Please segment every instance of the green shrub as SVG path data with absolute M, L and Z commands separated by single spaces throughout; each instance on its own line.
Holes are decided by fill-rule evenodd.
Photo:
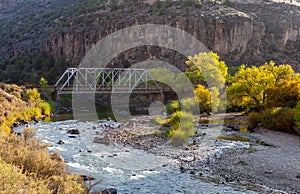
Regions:
M 171 102 L 170 100 L 166 106 L 166 109 L 168 114 L 171 114 L 177 111 L 180 111 L 180 105 L 178 100 L 172 100 Z
M 257 112 L 251 112 L 250 114 L 249 112 L 248 119 L 248 127 L 249 129 L 253 129 L 258 126 L 259 123 L 261 123 L 261 114 Z
M 48 84 L 48 81 L 44 78 L 42 76 L 39 82 L 39 86 L 40 85 L 43 98 L 44 99 L 48 100 L 47 101 L 51 100 L 51 97 L 53 90 Z
M 181 100 L 181 105 L 178 100 L 171 101 L 167 104 L 166 109 L 167 107 L 167 113 L 170 114 L 171 114 L 177 111 L 183 111 L 183 107 L 184 109 L 184 111 L 194 113 L 196 114 L 199 113 L 199 106 L 198 99 L 196 98 L 188 98 Z
M 262 116 L 261 119 L 263 127 L 264 127 L 271 130 L 280 131 L 291 133 L 295 132 L 294 131 L 293 126 L 294 128 L 294 123 L 292 109 L 290 108 L 274 108 L 272 109 L 268 109 L 262 112 Z
M 172 129 L 169 133 L 169 137 L 172 138 L 172 143 L 175 145 L 186 143 L 189 137 L 194 135 L 195 134 L 193 122 L 194 118 L 192 114 L 186 112 L 180 111 L 176 111 L 178 112 L 173 113 L 170 118 L 168 122 L 172 127 Z

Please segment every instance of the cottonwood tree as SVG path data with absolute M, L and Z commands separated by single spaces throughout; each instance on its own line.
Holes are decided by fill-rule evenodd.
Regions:
M 236 74 L 230 78 L 230 85 L 227 90 L 227 96 L 231 103 L 237 106 L 245 108 L 248 110 L 254 109 L 260 111 L 266 108 L 268 93 L 269 92 L 275 89 L 277 85 L 280 86 L 279 82 L 286 80 L 295 80 L 297 76 L 290 65 L 283 65 L 275 66 L 275 63 L 272 61 L 259 67 L 254 66 L 252 67 L 248 67 L 245 65 L 241 66 Z
M 223 88 L 228 74 L 228 69 L 224 61 L 219 61 L 219 56 L 215 53 L 211 51 L 212 52 L 204 52 L 197 54 L 192 57 L 189 57 L 187 62 L 185 63 L 189 66 L 188 67 L 187 71 L 185 73 L 192 83 L 196 85 L 199 84 L 205 85 L 209 87 L 212 87 Z

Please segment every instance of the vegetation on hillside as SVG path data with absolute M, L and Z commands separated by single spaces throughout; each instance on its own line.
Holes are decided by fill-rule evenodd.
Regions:
M 1 45 L 0 50 L 0 81 L 7 83 L 13 83 L 22 84 L 27 82 L 37 84 L 39 80 L 38 75 L 46 78 L 51 85 L 56 81 L 57 75 L 61 74 L 69 64 L 64 64 L 55 60 L 64 60 L 62 55 L 66 55 L 67 60 L 72 60 L 77 63 L 86 51 L 85 49 L 94 44 L 96 39 L 91 36 L 86 36 L 86 41 L 79 41 L 81 36 L 76 33 L 89 35 L 91 31 L 99 31 L 99 37 L 104 37 L 105 34 L 128 25 L 133 21 L 148 22 L 155 18 L 154 24 L 157 22 L 162 24 L 170 19 L 175 21 L 166 22 L 175 28 L 176 24 L 175 20 L 192 15 L 195 20 L 214 20 L 214 17 L 229 17 L 229 27 L 221 38 L 230 42 L 228 37 L 232 20 L 238 20 L 243 19 L 237 16 L 243 12 L 250 17 L 252 12 L 236 6 L 229 8 L 228 6 L 219 4 L 213 5 L 215 1 L 205 1 L 205 6 L 201 5 L 202 0 L 187 0 L 177 1 L 169 0 L 156 2 L 151 6 L 145 3 L 147 1 L 127 0 L 55 0 L 6 0 L 0 2 L 0 31 L 1 37 L 0 41 Z M 273 58 L 277 61 L 281 61 L 275 56 L 285 56 L 290 57 L 296 56 L 297 52 L 295 49 L 280 49 L 276 42 L 280 42 L 277 35 L 274 41 L 270 41 L 266 42 L 274 47 L 269 49 L 269 45 L 264 45 L 264 49 L 259 51 L 267 54 L 266 60 Z M 76 48 L 67 47 L 66 44 L 51 44 L 58 41 L 57 37 L 71 38 L 73 34 L 76 35 Z M 223 59 L 230 60 L 240 57 L 235 56 L 235 49 L 240 50 L 239 48 L 232 49 L 227 55 L 234 55 L 227 58 L 225 53 L 222 53 Z M 263 13 L 272 13 L 272 5 L 266 12 L 260 13 L 255 13 L 263 22 L 265 15 L 268 20 L 269 14 Z M 214 36 L 200 38 L 210 46 L 208 47 L 214 47 L 212 43 Z M 287 11 L 283 14 L 279 13 L 284 22 L 293 16 Z M 1 10 L 1 4 L 10 4 L 10 9 L 6 9 L 4 5 L 5 9 Z M 54 54 L 55 59 L 42 53 L 45 50 L 49 53 Z M 260 61 L 261 56 L 253 57 L 253 61 Z M 274 30 L 266 25 L 266 32 L 271 32 Z M 253 50 L 247 47 L 245 53 L 252 53 Z M 112 27 L 109 23 L 115 23 L 113 29 L 104 29 Z M 230 1 L 223 0 L 224 4 L 230 5 Z M 196 33 L 188 31 L 193 28 L 190 27 L 185 30 L 192 34 Z M 121 58 L 117 64 L 120 65 L 121 61 L 128 61 Z M 277 20 L 273 22 L 280 24 L 281 20 Z M 73 55 L 68 52 L 75 49 Z M 290 47 L 297 48 L 293 43 Z M 227 19 L 225 18 L 224 22 L 227 26 Z M 296 9 L 290 12 L 297 13 Z M 279 25 L 281 29 L 286 27 Z M 295 55 L 293 53 L 289 53 L 295 50 Z M 216 34 L 212 30 L 211 34 Z M 46 44 L 46 40 L 49 40 L 48 44 Z M 188 22 L 190 26 L 192 22 Z
M 5 60 L 0 63 L 0 76 L 2 81 L 6 83 L 15 83 L 21 85 L 28 85 L 26 84 L 33 85 L 31 84 L 39 85 L 40 77 L 44 77 L 47 81 L 48 80 L 50 85 L 54 85 L 59 78 L 60 74 L 62 74 L 68 67 L 75 66 L 69 62 L 68 62 L 62 57 L 58 57 L 54 59 L 54 58 L 44 53 L 40 53 L 33 56 L 30 55 L 14 57 L 15 58 Z
M 84 13 L 91 12 L 102 8 L 103 10 L 106 0 L 69 0 L 65 1 L 57 0 L 46 1 L 40 0 L 22 0 L 17 1 L 15 0 L 14 6 L 10 6 L 10 9 L 0 10 L 2 14 L 0 16 L 0 22 L 2 38 L 0 41 L 1 45 L 6 47 L 6 51 L 5 56 L 10 53 L 11 54 L 13 47 L 26 47 L 24 51 L 29 53 L 37 49 L 42 39 L 56 32 L 66 26 L 69 19 Z M 33 38 L 35 40 L 30 44 L 26 45 L 27 41 L 32 41 Z M 7 4 L 6 2 L 2 2 L 3 4 Z
M 68 21 L 72 18 L 85 13 L 89 13 L 97 10 L 105 8 L 105 0 L 66 0 L 68 1 L 56 0 L 47 1 L 39 0 L 14 0 L 14 2 L 1 2 L 0 7 L 3 3 L 3 10 L 0 9 L 0 32 L 1 36 L 0 43 L 0 81 L 7 83 L 14 83 L 18 84 L 31 83 L 38 84 L 39 78 L 42 76 L 49 80 L 49 84 L 53 84 L 56 80 L 59 73 L 63 72 L 67 66 L 71 65 L 65 62 L 64 57 L 59 57 L 55 58 L 48 56 L 41 51 L 45 40 L 53 34 L 61 30 L 68 25 Z M 6 3 L 11 6 L 6 7 Z

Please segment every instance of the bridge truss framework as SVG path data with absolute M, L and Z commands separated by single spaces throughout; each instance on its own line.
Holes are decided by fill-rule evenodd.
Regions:
M 112 93 L 148 93 L 159 94 L 163 95 L 163 90 L 155 80 L 151 74 L 148 69 L 142 69 L 120 68 L 68 68 L 58 80 L 55 85 L 56 90 L 58 94 L 84 94 L 93 93 L 97 94 Z

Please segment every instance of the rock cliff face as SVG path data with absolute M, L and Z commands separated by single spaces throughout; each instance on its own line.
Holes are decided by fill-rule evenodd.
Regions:
M 151 6 L 143 3 L 136 3 L 134 4 L 124 5 L 120 8 L 109 10 L 100 10 L 94 13 L 78 17 L 69 22 L 68 26 L 58 33 L 48 39 L 45 44 L 45 48 L 46 52 L 54 56 L 65 56 L 67 60 L 79 64 L 81 60 L 90 48 L 98 41 L 107 35 L 122 28 L 140 24 L 165 24 L 182 29 L 199 39 L 207 48 L 217 52 L 228 65 L 239 65 L 243 63 L 251 65 L 258 65 L 270 60 L 280 63 L 289 63 L 299 70 L 300 58 L 300 7 L 293 5 L 280 3 L 248 4 L 233 3 L 229 8 L 227 5 L 217 5 L 189 6 L 183 3 L 174 3 L 163 8 L 159 8 L 155 5 Z M 120 56 L 110 63 L 114 66 L 128 66 L 137 62 L 149 59 L 157 59 L 164 60 L 176 65 L 177 67 L 184 68 L 184 62 L 186 59 L 179 53 L 163 48 L 145 46 L 141 48 L 134 48 L 119 55 Z

